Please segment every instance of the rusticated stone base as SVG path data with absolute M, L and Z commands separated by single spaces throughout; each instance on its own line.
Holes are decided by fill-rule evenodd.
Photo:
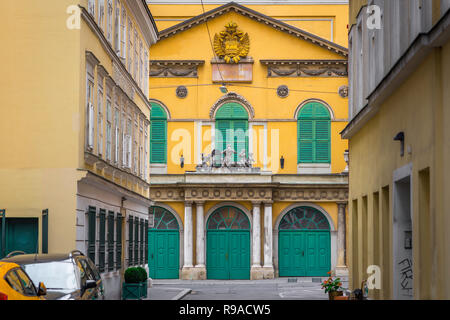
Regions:
M 181 279 L 184 280 L 206 280 L 206 267 L 183 267 L 181 271 Z
M 251 280 L 274 279 L 274 269 L 271 267 L 251 267 Z

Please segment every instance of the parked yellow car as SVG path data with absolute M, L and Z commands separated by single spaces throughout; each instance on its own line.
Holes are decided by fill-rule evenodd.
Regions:
M 18 264 L 14 263 L 0 261 L 0 300 L 45 300 L 44 295 L 46 295 L 46 289 L 43 283 L 39 283 L 37 290 L 32 281 L 27 274 Z

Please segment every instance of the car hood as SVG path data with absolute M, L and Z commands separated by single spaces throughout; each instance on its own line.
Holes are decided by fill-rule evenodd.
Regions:
M 69 299 L 71 299 L 71 291 L 65 290 L 57 291 L 59 290 L 47 290 L 47 294 L 45 296 L 46 300 L 59 300 L 63 298 L 64 300 Z

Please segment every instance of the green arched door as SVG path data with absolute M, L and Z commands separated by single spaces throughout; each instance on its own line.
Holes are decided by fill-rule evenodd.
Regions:
M 248 218 L 243 212 L 236 208 L 231 206 L 225 206 L 215 211 L 208 220 L 207 225 L 207 279 L 250 279 L 250 224 Z
M 152 207 L 151 209 L 154 216 L 154 227 L 148 230 L 148 255 L 149 277 L 156 279 L 179 279 L 179 225 L 174 215 L 164 208 L 158 207 Z
M 330 248 L 330 227 L 327 218 L 317 209 L 305 206 L 295 208 L 286 213 L 280 222 L 279 231 L 279 273 L 280 277 L 286 276 L 294 276 L 298 277 L 307 276 L 326 276 L 331 267 Z

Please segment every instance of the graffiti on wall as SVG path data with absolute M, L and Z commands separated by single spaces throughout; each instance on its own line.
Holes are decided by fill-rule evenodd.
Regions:
M 401 294 L 404 296 L 408 296 L 412 297 L 413 295 L 413 276 L 412 263 L 411 259 L 407 258 L 406 258 L 399 263 L 401 269 L 400 270 L 400 276 Z

